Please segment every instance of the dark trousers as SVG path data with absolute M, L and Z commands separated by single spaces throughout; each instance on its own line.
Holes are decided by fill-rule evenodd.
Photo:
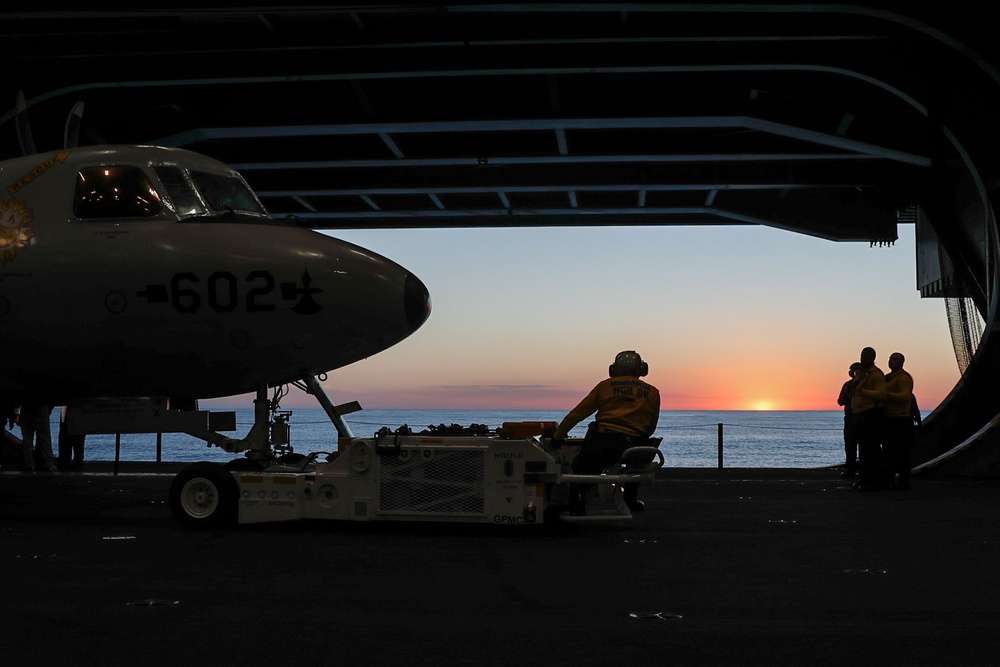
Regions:
M 62 467 L 79 467 L 83 465 L 84 457 L 85 435 L 70 435 L 67 431 L 67 426 L 66 422 L 68 413 L 71 408 L 63 407 L 61 412 L 59 433 L 58 438 L 58 453 L 59 465 Z
M 846 467 L 848 473 L 853 474 L 857 470 L 858 448 L 858 441 L 854 424 L 853 415 L 849 413 L 845 413 L 844 424 L 844 438 Z
M 884 435 L 885 463 L 885 473 L 888 484 L 893 484 L 902 489 L 908 488 L 911 468 L 911 453 L 915 438 L 915 428 L 911 416 L 904 417 L 885 417 Z
M 58 439 L 58 457 L 59 465 L 65 467 L 78 467 L 83 464 L 85 439 L 85 435 L 70 435 L 66 433 L 64 424 L 61 424 Z
M 579 452 L 572 463 L 573 474 L 600 474 L 605 466 L 615 463 L 628 448 L 643 445 L 648 439 L 643 436 L 630 436 L 619 433 L 602 433 L 597 430 L 595 423 L 591 423 Z M 571 509 L 583 509 L 583 494 L 590 485 L 572 484 L 569 491 Z M 624 498 L 627 503 L 633 503 L 637 500 L 638 484 L 627 484 L 622 487 Z
M 858 441 L 860 458 L 860 481 L 862 485 L 871 488 L 879 488 L 882 482 L 884 465 L 882 452 L 883 420 L 881 412 L 875 408 L 859 413 L 854 413 L 854 421 L 855 433 Z
M 33 404 L 25 404 L 22 408 L 21 420 L 20 424 L 22 433 L 23 451 L 23 468 L 28 469 L 33 468 L 37 465 L 43 469 L 54 470 L 56 464 L 52 448 L 52 443 L 49 417 L 52 407 Z

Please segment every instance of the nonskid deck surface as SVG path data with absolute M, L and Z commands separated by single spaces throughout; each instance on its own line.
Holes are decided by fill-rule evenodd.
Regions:
M 45 663 L 72 657 L 75 664 L 164 664 L 195 659 L 247 664 L 310 659 L 332 650 L 340 661 L 383 662 L 582 664 L 996 664 L 1000 659 L 1000 573 L 1000 481 L 916 478 L 910 493 L 858 494 L 834 470 L 664 469 L 640 494 L 648 510 L 627 523 L 562 525 L 550 530 L 468 525 L 308 522 L 247 526 L 217 531 L 187 531 L 176 525 L 166 505 L 166 489 L 180 464 L 122 464 L 116 477 L 110 463 L 88 462 L 82 472 L 25 475 L 0 473 L 0 560 L 6 573 L 0 604 L 8 654 Z

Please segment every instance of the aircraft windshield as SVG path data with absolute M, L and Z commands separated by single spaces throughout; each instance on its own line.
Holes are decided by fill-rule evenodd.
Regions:
M 168 206 L 183 218 L 211 216 L 228 213 L 248 213 L 253 215 L 268 216 L 256 197 L 241 179 L 235 176 L 213 173 L 185 170 L 173 165 L 158 165 L 153 167 L 156 174 L 166 190 Z
M 216 212 L 232 211 L 237 212 L 244 212 L 261 215 L 268 215 L 261 206 L 254 195 L 244 183 L 239 178 L 212 173 L 191 171 L 190 175 L 195 185 L 202 195 L 209 208 Z
M 170 166 L 157 166 L 153 168 L 166 190 L 171 208 L 182 217 L 205 215 L 207 211 L 198 196 L 185 177 L 184 173 L 176 167 Z
M 159 214 L 164 207 L 160 196 L 153 187 L 145 173 L 138 167 L 123 165 L 109 165 L 83 168 L 78 174 L 74 202 L 74 215 L 80 219 L 94 219 L 151 217 Z

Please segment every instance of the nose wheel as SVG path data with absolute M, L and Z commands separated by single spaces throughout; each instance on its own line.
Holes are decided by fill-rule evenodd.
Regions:
M 203 518 L 211 516 L 218 508 L 219 497 L 216 486 L 203 478 L 196 478 L 187 482 L 180 491 L 180 503 L 183 510 L 194 518 Z
M 198 528 L 225 525 L 233 522 L 236 517 L 238 487 L 231 474 L 221 465 L 212 463 L 203 462 L 193 464 L 182 469 L 174 479 L 169 490 L 169 503 L 171 511 L 176 519 L 185 526 Z

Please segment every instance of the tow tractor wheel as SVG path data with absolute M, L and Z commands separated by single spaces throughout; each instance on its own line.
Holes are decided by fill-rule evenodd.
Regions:
M 222 465 L 208 462 L 198 462 L 185 467 L 177 475 L 171 484 L 169 492 L 169 505 L 174 517 L 183 525 L 194 528 L 213 527 L 229 524 L 235 520 L 239 493 L 237 484 L 230 473 Z
M 225 469 L 230 471 L 249 472 L 257 472 L 261 471 L 265 468 L 260 462 L 244 458 L 240 459 L 235 459 L 223 464 Z

